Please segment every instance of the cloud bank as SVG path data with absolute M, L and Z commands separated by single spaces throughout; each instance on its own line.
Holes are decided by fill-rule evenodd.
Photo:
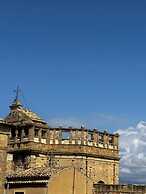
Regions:
M 146 122 L 142 121 L 141 121 L 134 127 L 130 127 L 126 129 L 120 129 L 117 131 L 120 135 L 120 148 L 121 158 L 120 177 L 120 181 L 123 183 L 137 183 L 146 184 Z

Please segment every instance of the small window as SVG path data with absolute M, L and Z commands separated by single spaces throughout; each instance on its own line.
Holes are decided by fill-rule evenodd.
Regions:
M 44 130 L 42 130 L 42 138 L 46 138 L 46 131 Z
M 109 144 L 111 144 L 112 146 L 113 142 L 113 137 L 111 136 L 109 136 Z
M 19 128 L 18 133 L 18 138 L 22 137 L 21 136 L 21 130 Z
M 15 194 L 26 194 L 23 192 L 15 192 Z
M 28 137 L 28 129 L 26 129 L 24 130 L 25 136 L 26 137 Z
M 102 144 L 103 144 L 104 140 L 103 138 L 103 134 L 99 134 L 99 143 Z
M 69 140 L 71 135 L 72 134 L 68 131 L 62 131 L 62 140 Z
M 100 184 L 106 184 L 101 180 L 97 183 Z
M 14 138 L 16 137 L 16 134 L 14 129 L 12 129 L 11 132 L 11 137 Z
M 39 133 L 39 130 L 37 129 L 35 129 L 35 137 L 38 137 Z
M 93 141 L 94 140 L 93 135 L 93 133 L 88 133 L 88 141 Z

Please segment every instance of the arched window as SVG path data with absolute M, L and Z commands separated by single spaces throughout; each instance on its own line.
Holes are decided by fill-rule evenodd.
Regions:
M 97 183 L 100 184 L 106 184 L 101 180 Z

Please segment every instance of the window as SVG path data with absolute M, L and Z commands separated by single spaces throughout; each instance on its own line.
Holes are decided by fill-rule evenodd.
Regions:
M 19 128 L 18 133 L 18 138 L 22 137 L 21 136 L 21 130 Z
M 99 134 L 99 143 L 102 144 L 103 144 L 104 140 L 103 138 L 103 134 Z
M 15 192 L 15 194 L 26 194 L 23 192 Z
M 62 131 L 62 140 L 69 140 L 71 135 L 70 132 L 71 131 Z
M 24 134 L 25 132 L 25 137 L 28 137 L 28 129 L 25 129 Z
M 46 138 L 46 131 L 44 130 L 42 130 L 42 138 Z
M 113 142 L 113 137 L 111 136 L 109 136 L 109 144 L 111 144 L 112 146 Z
M 88 141 L 93 141 L 94 140 L 93 135 L 93 133 L 88 133 Z
M 11 137 L 12 139 L 15 138 L 16 134 L 14 129 L 11 129 Z
M 37 129 L 35 129 L 35 137 L 38 137 L 39 133 L 39 130 Z
M 22 154 L 20 155 L 14 155 L 13 157 L 13 161 L 15 165 L 15 168 L 17 169 L 21 168 L 19 169 L 27 169 L 29 165 L 30 161 L 30 156 L 24 155 L 26 154 Z
M 106 184 L 101 180 L 97 183 L 100 184 Z
M 19 167 L 22 168 L 24 166 L 25 156 L 23 155 L 14 155 L 13 159 L 15 166 L 15 167 Z

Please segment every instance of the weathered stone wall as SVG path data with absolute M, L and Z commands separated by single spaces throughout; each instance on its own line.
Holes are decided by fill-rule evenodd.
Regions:
M 94 184 L 93 194 L 108 194 L 106 193 L 111 194 L 126 194 L 124 193 L 129 194 L 146 194 L 146 186 L 138 185 L 108 185 L 110 184 L 104 185 L 98 184 Z
M 78 169 L 81 173 L 89 178 L 93 183 L 97 183 L 100 181 L 101 181 L 107 184 L 117 184 L 119 181 L 119 162 L 112 160 L 103 159 L 90 157 L 85 157 L 79 156 L 75 157 L 71 156 L 56 156 L 54 160 L 55 160 L 54 164 L 58 166 L 66 168 L 69 167 L 74 167 Z
M 86 173 L 88 177 L 95 183 L 102 181 L 107 184 L 117 184 L 119 181 L 119 163 L 118 161 L 105 159 L 89 157 L 77 156 L 70 156 L 44 155 L 40 154 L 36 156 L 31 156 L 30 166 L 32 167 L 36 167 L 52 165 L 51 167 L 54 168 L 56 167 L 63 168 L 74 166 L 80 170 L 85 176 Z
M 17 148 L 10 148 L 9 151 L 8 157 L 9 159 L 7 167 L 8 167 L 8 171 L 14 170 L 15 164 L 14 166 L 13 155 L 13 150 L 15 154 L 19 149 L 24 152 L 18 154 L 20 154 L 24 155 L 25 151 L 30 150 L 30 153 L 26 155 L 28 161 L 28 165 L 27 168 L 34 167 L 38 167 L 51 165 L 52 169 L 56 167 L 61 169 L 64 168 L 69 167 L 73 167 L 73 166 L 80 170 L 82 174 L 92 180 L 93 183 L 97 183 L 101 181 L 107 184 L 117 184 L 119 181 L 119 152 L 117 149 L 113 149 L 103 148 L 92 146 L 73 145 L 69 144 L 70 145 L 52 144 L 43 144 L 35 142 L 28 142 L 26 143 L 21 143 L 19 147 Z
M 3 192 L 5 179 L 6 165 L 7 149 L 8 139 L 8 135 L 6 133 L 2 132 L 0 132 L 0 191 Z
M 18 129 L 15 129 L 16 133 L 15 137 L 11 138 L 9 144 L 9 149 L 8 151 L 9 155 L 8 168 L 9 172 L 11 169 L 16 170 L 17 164 L 25 162 L 24 169 L 29 168 L 45 166 L 45 167 L 49 166 L 53 169 L 52 173 L 50 180 L 48 184 L 49 194 L 55 193 L 56 194 L 67 194 L 71 192 L 73 185 L 73 173 L 75 168 L 76 173 L 75 190 L 75 194 L 87 194 L 88 190 L 88 194 L 92 193 L 93 185 L 94 183 L 103 182 L 107 184 L 117 184 L 119 181 L 119 155 L 118 134 L 113 135 L 106 132 L 100 132 L 96 130 L 78 129 L 69 128 L 67 129 L 58 128 L 54 129 L 45 129 L 34 126 L 29 129 L 28 137 L 18 134 Z M 15 157 L 17 156 L 22 155 L 19 157 Z
M 29 163 L 28 168 L 30 167 L 34 167 L 49 166 L 52 168 L 63 169 L 73 167 L 77 168 L 83 175 L 88 177 L 93 183 L 97 183 L 100 181 L 101 181 L 107 184 L 117 184 L 119 181 L 119 162 L 115 160 L 105 159 L 89 157 L 81 156 L 76 156 L 56 155 L 51 155 L 39 154 L 35 154 L 37 155 L 33 155 L 29 156 Z M 9 165 L 12 166 L 14 165 Z
M 31 150 L 38 153 L 49 153 L 62 154 L 64 153 L 74 155 L 74 154 L 79 155 L 85 155 L 97 157 L 107 158 L 112 159 L 119 160 L 119 150 L 105 147 L 83 145 L 63 144 L 45 144 L 34 142 L 27 142 L 18 144 L 20 146 L 18 147 L 12 147 L 12 145 L 9 145 L 9 152 L 16 152 L 21 150 L 25 151 L 26 150 Z
M 7 190 L 7 194 L 14 194 L 16 192 L 24 192 L 24 194 L 33 194 L 31 193 L 36 194 L 47 194 L 47 188 L 45 187 L 28 187 L 30 186 L 26 187 L 22 186 L 22 187 L 21 189 L 21 185 L 20 188 L 15 187 L 17 188 L 12 188 Z M 2 194 L 1 192 L 0 194 Z
M 86 176 L 81 173 L 78 169 L 71 167 L 72 168 L 67 168 L 63 170 L 62 171 L 57 173 L 56 175 L 52 176 L 48 182 L 48 194 L 92 194 L 93 185 L 91 180 L 87 178 L 86 177 Z

